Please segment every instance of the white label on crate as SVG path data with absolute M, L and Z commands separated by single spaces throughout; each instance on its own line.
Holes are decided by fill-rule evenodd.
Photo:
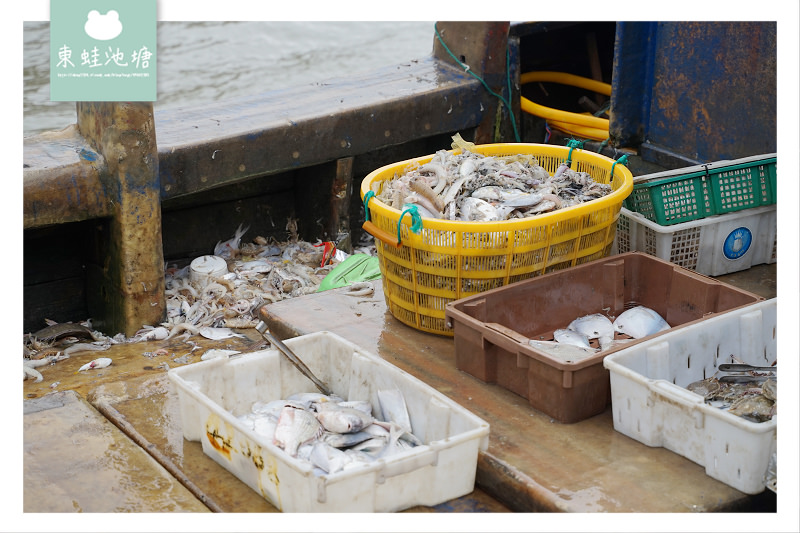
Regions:
M 733 260 L 738 259 L 744 255 L 748 250 L 752 242 L 752 233 L 747 227 L 739 227 L 730 232 L 723 244 L 723 253 L 726 258 Z

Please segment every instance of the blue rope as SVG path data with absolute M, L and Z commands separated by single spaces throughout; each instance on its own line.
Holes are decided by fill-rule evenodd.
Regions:
M 518 133 L 516 123 L 511 106 L 506 98 L 494 92 L 482 78 L 470 70 L 470 67 L 459 60 L 444 42 L 440 34 L 436 23 L 434 23 L 434 27 L 437 38 L 445 50 L 456 63 L 460 65 L 468 73 L 480 81 L 488 92 L 499 99 L 505 106 L 509 113 L 516 141 L 520 143 L 520 137 Z M 507 82 L 509 89 L 509 95 L 511 86 L 510 75 L 510 70 L 508 66 L 510 63 L 510 52 L 506 46 L 507 64 Z
M 370 199 L 375 196 L 375 192 L 371 190 L 370 189 L 365 195 L 363 203 L 364 203 L 365 215 L 365 220 L 368 221 L 370 220 L 370 216 L 369 212 L 368 205 Z
M 566 144 L 570 149 L 568 153 L 567 163 L 570 164 L 571 160 L 572 151 L 576 148 L 583 148 L 584 141 L 579 141 L 575 139 L 569 139 Z
M 614 170 L 617 163 L 619 163 L 627 166 L 628 156 L 627 154 L 624 154 L 617 160 L 613 163 L 611 168 L 610 175 L 610 181 L 613 180 L 614 176 Z
M 397 227 L 397 243 L 401 244 L 401 226 L 403 217 L 407 213 L 411 215 L 412 219 L 411 231 L 416 234 L 418 234 L 422 228 L 422 222 L 421 215 L 419 214 L 417 206 L 413 204 L 405 204 L 405 210 L 401 212 Z

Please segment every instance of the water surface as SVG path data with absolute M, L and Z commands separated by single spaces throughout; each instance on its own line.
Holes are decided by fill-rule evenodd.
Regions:
M 335 77 L 344 77 L 427 56 L 432 52 L 434 34 L 433 22 L 366 21 L 340 22 L 186 22 L 164 21 L 158 23 L 157 44 L 157 100 L 154 104 L 155 110 L 186 106 L 194 106 L 220 100 L 312 83 Z M 24 22 L 24 64 L 23 127 L 25 136 L 49 130 L 59 130 L 75 121 L 75 102 L 51 102 L 49 78 L 49 22 Z

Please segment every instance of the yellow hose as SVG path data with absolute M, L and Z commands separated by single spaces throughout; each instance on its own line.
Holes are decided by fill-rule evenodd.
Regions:
M 554 127 L 568 133 L 595 140 L 604 140 L 608 138 L 609 120 L 585 114 L 577 113 L 560 110 L 537 104 L 521 95 L 520 100 L 520 106 L 522 110 L 530 114 L 544 118 Z M 558 83 L 583 88 L 607 96 L 611 96 L 611 85 L 588 78 L 566 73 L 547 71 L 527 72 L 519 77 L 521 85 L 537 81 Z

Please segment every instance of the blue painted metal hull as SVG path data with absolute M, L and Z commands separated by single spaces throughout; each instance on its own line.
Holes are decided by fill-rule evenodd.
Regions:
M 775 22 L 618 22 L 616 34 L 610 134 L 623 146 L 641 146 L 641 155 L 655 162 L 668 163 L 667 159 L 677 159 L 689 164 L 775 152 L 777 141 L 777 28 Z

